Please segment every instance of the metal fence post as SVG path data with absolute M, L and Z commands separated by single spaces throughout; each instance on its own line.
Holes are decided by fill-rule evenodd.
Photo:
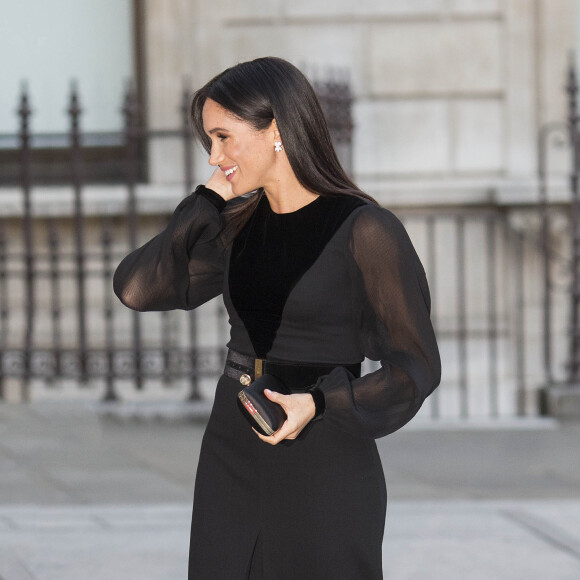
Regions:
M 192 160 L 193 148 L 193 144 L 190 120 L 190 114 L 191 96 L 188 79 L 184 79 L 183 86 L 181 111 L 184 161 L 185 195 L 191 194 L 193 186 L 193 165 Z M 191 371 L 189 379 L 190 383 L 190 392 L 188 396 L 188 400 L 200 400 L 199 386 L 198 351 L 197 330 L 198 326 L 197 321 L 198 317 L 195 309 L 187 313 L 188 319 L 189 351 L 189 359 L 191 367 Z
M 101 234 L 103 281 L 104 305 L 103 309 L 104 323 L 104 339 L 105 357 L 106 361 L 104 365 L 106 370 L 105 383 L 105 392 L 102 400 L 107 401 L 114 401 L 119 399 L 115 391 L 115 355 L 114 357 L 115 343 L 113 317 L 113 298 L 111 286 L 111 281 L 113 276 L 112 255 L 112 243 L 111 220 L 107 217 L 101 217 Z
M 572 232 L 572 281 L 571 304 L 571 330 L 569 380 L 571 385 L 580 383 L 580 136 L 578 126 L 579 119 L 577 98 L 578 86 L 575 68 L 575 60 L 571 57 L 569 68 L 568 81 L 566 89 L 568 94 L 569 114 L 568 120 L 572 153 L 572 171 L 570 180 L 572 197 L 571 204 Z
M 82 165 L 79 120 L 82 110 L 80 106 L 77 85 L 74 81 L 71 86 L 70 101 L 68 111 L 70 118 L 71 173 L 74 193 L 74 220 L 77 294 L 78 354 L 80 365 L 80 379 L 82 383 L 88 382 L 87 359 L 87 331 L 86 322 L 87 312 L 85 278 L 84 219 L 82 197 Z
M 130 82 L 126 93 L 123 109 L 125 124 L 126 159 L 127 167 L 126 180 L 128 200 L 127 210 L 129 245 L 131 251 L 137 247 L 137 213 L 136 190 L 138 154 L 137 148 L 139 135 L 138 130 L 139 106 L 134 84 Z M 132 312 L 132 319 L 135 380 L 136 389 L 140 390 L 143 386 L 141 322 L 139 312 Z
M 60 323 L 63 317 L 62 306 L 61 284 L 62 280 L 61 272 L 59 268 L 59 261 L 60 255 L 59 240 L 56 222 L 56 218 L 51 218 L 46 221 L 47 229 L 48 264 L 51 294 L 51 321 L 52 327 L 51 340 L 53 367 L 54 371 L 49 380 L 51 382 L 57 378 L 63 376 L 63 367 L 62 363 L 63 353 L 61 327 Z
M 34 242 L 31 200 L 31 160 L 29 119 L 32 113 L 29 102 L 27 85 L 23 83 L 21 91 L 20 104 L 18 111 L 20 122 L 20 183 L 23 199 L 23 237 L 25 260 L 25 294 L 26 298 L 25 329 L 23 350 L 22 397 L 24 401 L 30 401 L 30 385 L 32 369 L 32 356 L 35 309 L 34 258 L 33 250 Z

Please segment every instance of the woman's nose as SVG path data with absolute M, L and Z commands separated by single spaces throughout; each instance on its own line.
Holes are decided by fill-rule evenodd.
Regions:
M 213 166 L 217 166 L 219 164 L 223 157 L 222 153 L 219 147 L 216 146 L 212 144 L 210 155 L 208 162 L 209 164 Z

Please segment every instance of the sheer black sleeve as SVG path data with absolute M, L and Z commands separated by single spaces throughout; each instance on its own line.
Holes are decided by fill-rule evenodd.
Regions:
M 439 353 L 430 318 L 430 296 L 424 269 L 401 222 L 389 210 L 369 205 L 355 217 L 350 244 L 354 272 L 363 298 L 360 308 L 360 333 L 361 349 L 367 358 L 381 361 L 381 368 L 358 379 L 342 367 L 338 367 L 329 374 L 319 379 L 316 386 L 323 392 L 325 400 L 324 420 L 351 434 L 377 438 L 391 433 L 406 424 L 417 412 L 425 399 L 439 384 L 441 370 Z
M 219 236 L 222 227 L 220 213 L 226 204 L 225 200 L 212 190 L 200 186 L 177 206 L 167 227 L 151 240 L 125 257 L 116 270 L 113 280 L 114 291 L 124 305 L 139 311 L 156 311 L 176 309 L 193 309 L 221 293 L 222 289 L 225 263 L 225 249 Z

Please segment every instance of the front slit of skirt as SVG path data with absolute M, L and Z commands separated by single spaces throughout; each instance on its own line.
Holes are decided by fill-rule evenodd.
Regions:
M 248 576 L 248 580 L 265 580 L 264 576 L 263 559 L 263 552 L 262 531 L 259 530 L 253 550 L 250 563 L 250 567 Z

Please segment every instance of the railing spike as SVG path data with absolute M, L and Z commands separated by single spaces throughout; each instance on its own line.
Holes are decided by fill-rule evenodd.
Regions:
M 21 83 L 21 88 L 19 100 L 18 114 L 20 118 L 21 129 L 28 128 L 28 119 L 32 113 L 30 102 L 28 86 L 28 82 L 24 79 Z
M 70 84 L 69 105 L 67 112 L 71 118 L 71 124 L 73 128 L 78 126 L 78 120 L 82 112 L 82 109 L 80 105 L 80 98 L 78 89 L 78 85 L 76 79 L 72 79 Z
M 122 110 L 126 127 L 134 127 L 138 125 L 139 109 L 139 105 L 135 83 L 133 79 L 129 79 L 126 83 L 126 86 Z
M 182 78 L 182 99 L 181 108 L 182 116 L 184 127 L 189 127 L 189 114 L 191 95 L 191 81 L 190 76 L 186 75 Z

